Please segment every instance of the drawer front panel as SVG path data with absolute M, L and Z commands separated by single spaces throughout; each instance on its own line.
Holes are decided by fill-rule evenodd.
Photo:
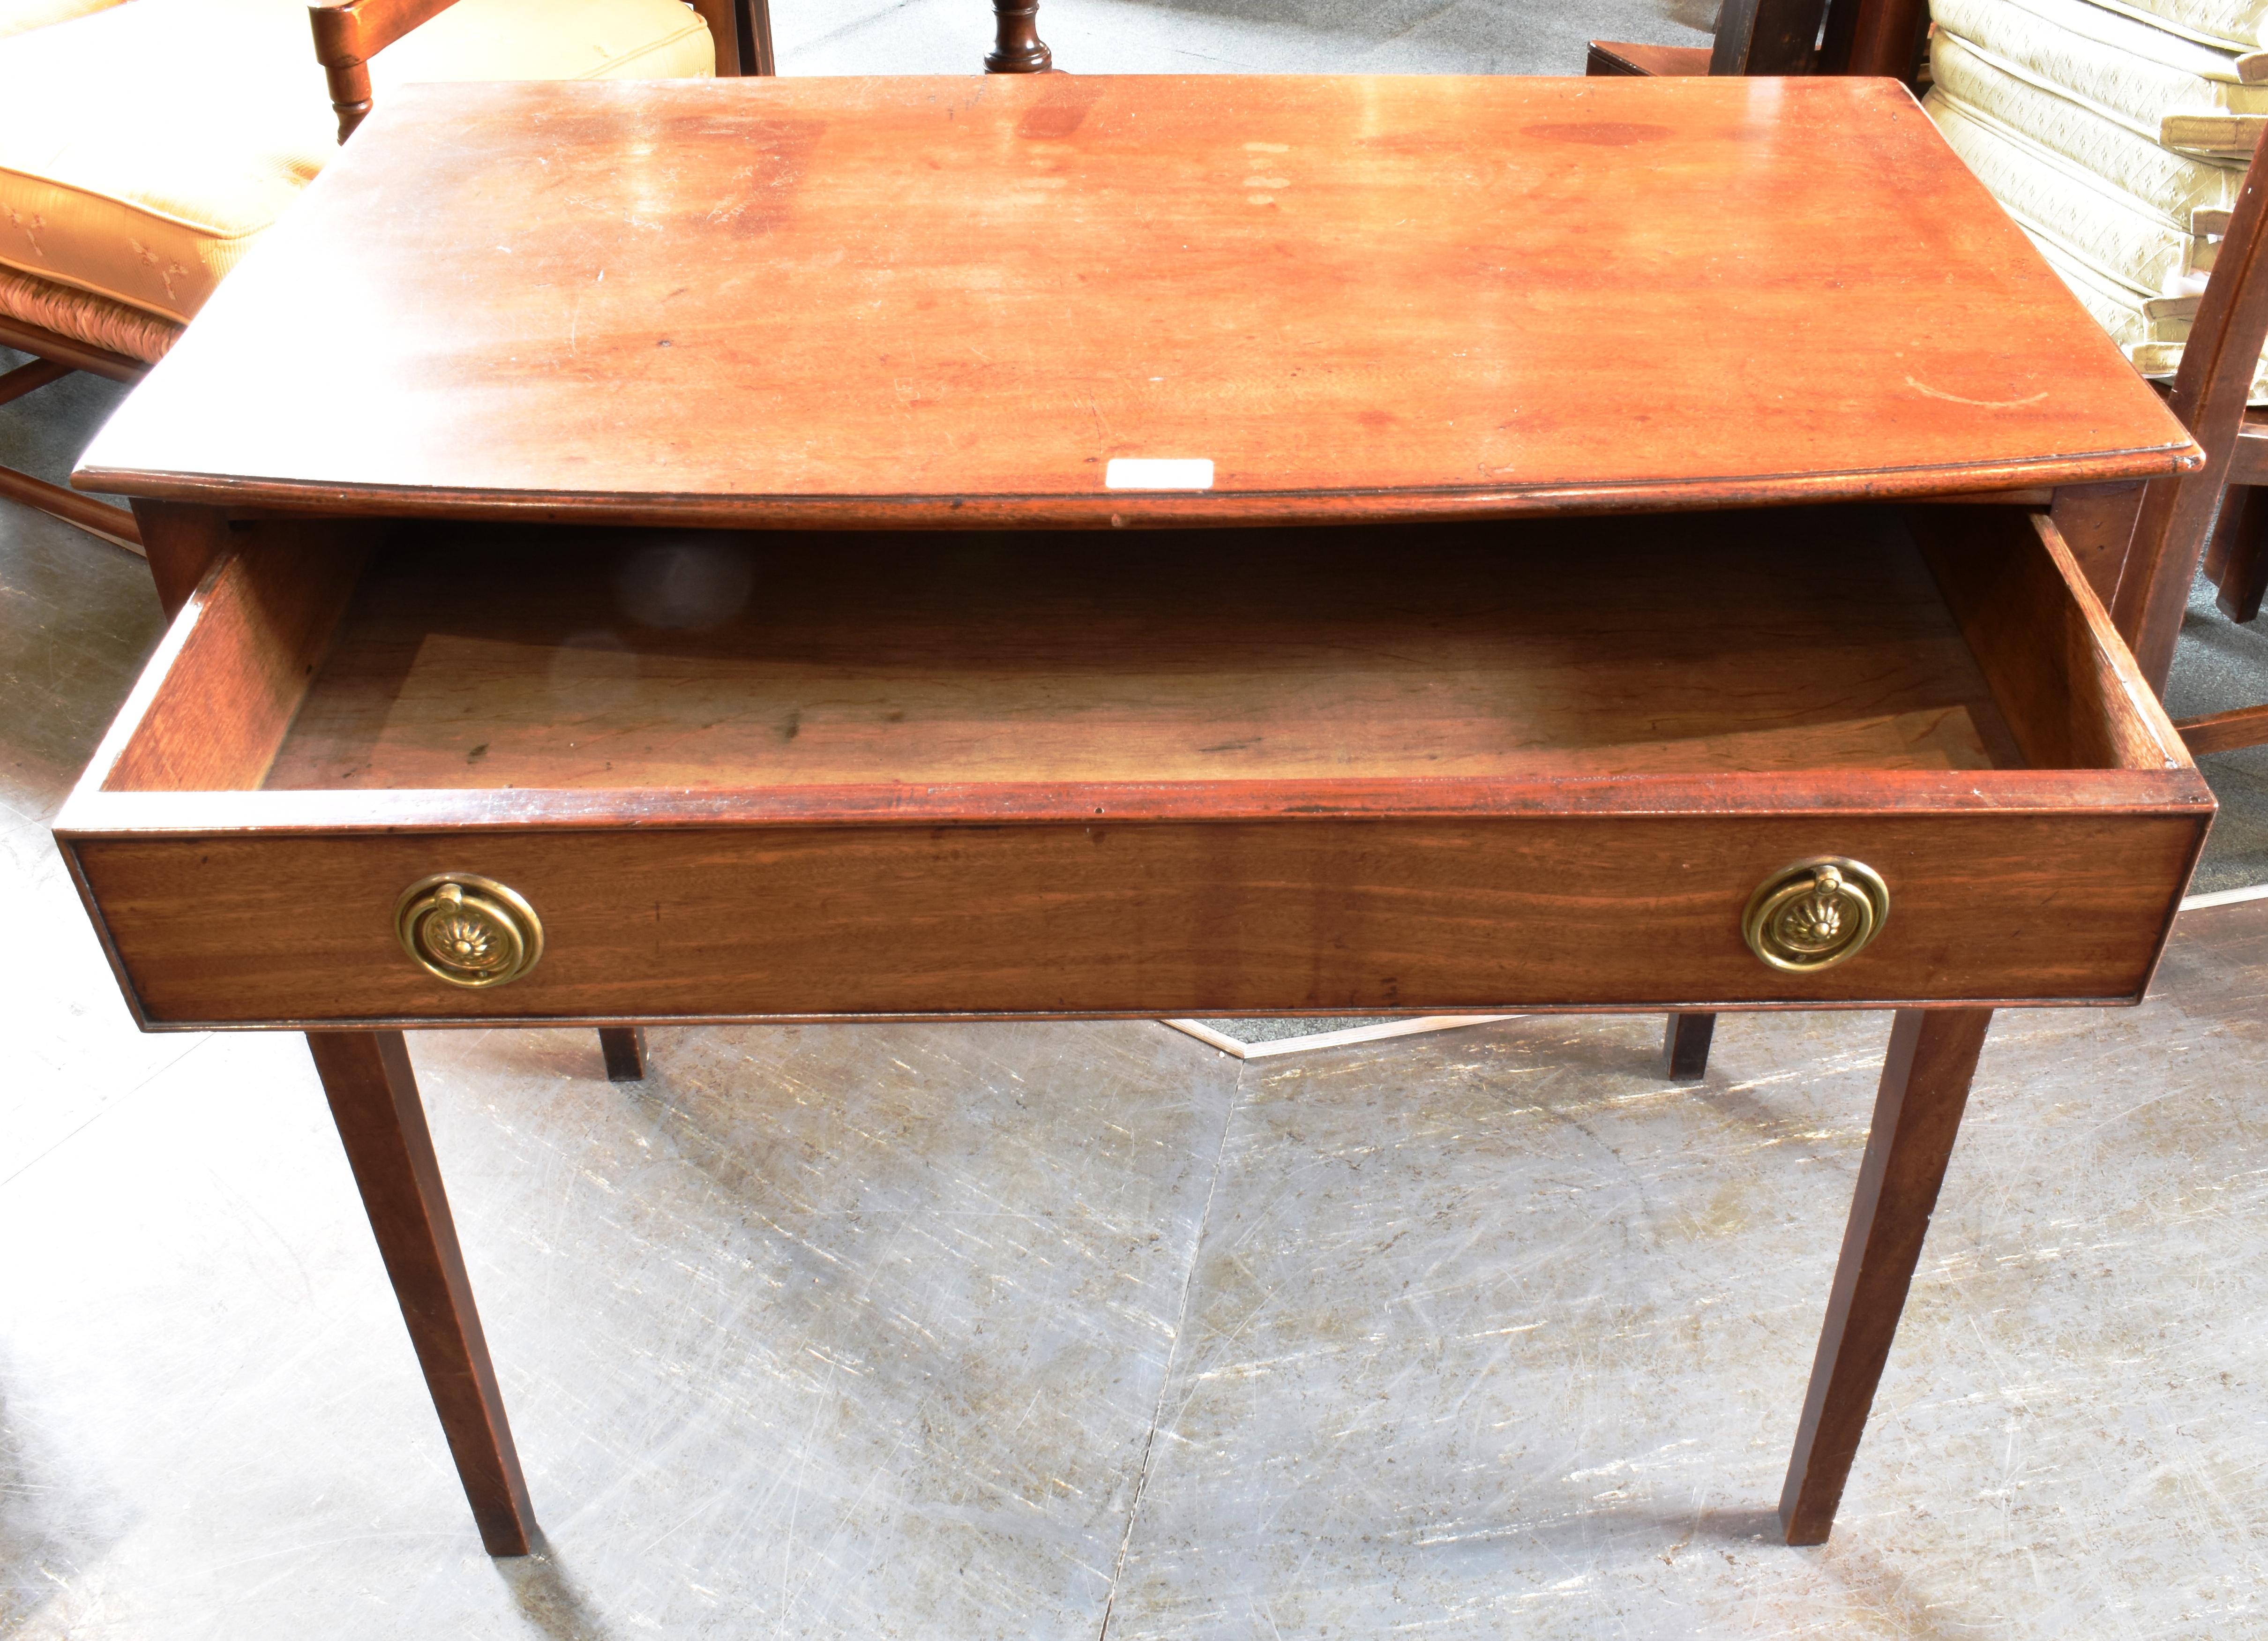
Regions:
M 152 1026 L 996 1012 L 1169 1014 L 1668 1005 L 2138 1000 L 2203 837 L 2202 815 L 1969 813 L 1831 816 L 1311 818 L 1241 822 L 787 827 L 642 831 L 77 839 L 71 851 L 143 1016 Z M 536 969 L 505 987 L 468 991 L 429 976 L 400 947 L 393 919 L 401 892 L 438 871 L 479 873 L 517 889 L 541 916 L 547 946 Z M 1792 975 L 1768 968 L 1742 943 L 1741 913 L 1759 882 L 1793 860 L 1847 855 L 1878 870 L 1892 892 L 1889 924 L 1867 950 L 1823 973 Z

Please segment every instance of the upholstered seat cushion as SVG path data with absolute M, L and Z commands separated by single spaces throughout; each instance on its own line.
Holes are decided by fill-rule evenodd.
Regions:
M 2197 210 L 2230 209 L 2242 188 L 2247 167 L 2240 161 L 2200 157 L 2173 151 L 2090 107 L 2008 72 L 1948 29 L 1939 28 L 1930 44 L 1935 95 L 1977 120 L 1997 125 L 2082 168 L 2164 214 L 2169 224 L 2187 229 Z
M 2053 242 L 2033 235 L 2035 246 L 2089 313 L 2119 344 L 2140 373 L 2156 379 L 2170 378 L 2176 371 L 2191 328 L 2187 320 L 2164 317 L 2151 312 L 2163 303 L 2139 298 L 2122 285 L 2103 280 Z M 2268 405 L 2268 357 L 2257 364 L 2247 401 L 2253 406 Z
M 2051 241 L 2027 231 L 2032 243 L 2094 318 L 2131 357 L 2136 348 L 2179 346 L 2186 342 L 2192 327 L 2194 299 L 2141 298 L 2122 284 L 2103 278 Z M 2176 308 L 2176 313 L 2162 317 L 2152 312 L 2154 306 Z
M 2058 244 L 2102 275 L 2131 287 L 2139 297 L 2176 292 L 2195 264 L 2197 242 L 2188 230 L 2144 202 L 1997 123 L 1977 118 L 1934 88 L 1923 106 L 1950 144 L 2018 224 Z
M 1960 36 L 1975 51 L 2011 74 L 2088 105 L 2154 142 L 2165 115 L 2181 112 L 2268 114 L 2268 86 L 2242 84 L 2233 53 L 2207 47 L 2082 0 L 1933 0 L 1932 13 L 1939 26 Z
M 122 0 L 0 0 L 0 38 L 59 23 L 120 4 Z
M 2035 148 L 2056 164 L 2073 166 L 2166 217 L 2166 224 L 2187 234 L 2198 211 L 2228 211 L 2246 184 L 2243 161 L 2176 152 L 2091 108 L 2003 71 L 1948 30 L 1938 30 L 1929 46 L 1933 105 L 1949 105 L 1958 113 Z
M 2170 32 L 2233 50 L 2249 52 L 2261 42 L 2261 31 L 2268 23 L 2268 0 L 2100 0 L 2108 9 L 2126 13 Z
M 0 39 L 0 263 L 185 322 L 263 230 L 276 219 L 335 150 L 335 124 L 302 0 L 130 0 L 92 14 Z M 462 0 L 372 60 L 374 102 L 382 107 L 390 88 L 420 81 L 703 77 L 713 72 L 713 48 L 704 23 L 680 0 Z

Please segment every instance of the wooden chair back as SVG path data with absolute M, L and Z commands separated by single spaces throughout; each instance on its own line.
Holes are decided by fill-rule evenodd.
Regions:
M 1845 74 L 1910 78 L 1927 21 L 1927 0 L 1724 0 L 1712 48 L 1591 41 L 1586 73 L 1593 76 L 1780 75 Z
M 372 92 L 367 63 L 371 57 L 453 4 L 455 0 L 324 0 L 309 7 L 317 56 L 324 68 L 338 125 L 338 139 L 342 144 L 372 109 Z M 716 46 L 716 74 L 722 77 L 774 73 L 767 0 L 688 0 L 708 26 Z
M 2194 474 L 2148 482 L 2110 602 L 2114 621 L 2151 685 L 2162 695 L 2193 582 L 2202 561 L 2218 577 L 2226 609 L 2242 619 L 2248 575 L 2251 609 L 2257 611 L 2262 531 L 2268 516 L 2257 487 L 2268 486 L 2268 422 L 2248 416 L 2246 403 L 2268 336 L 2268 134 L 2264 136 L 2215 260 L 2173 384 L 2170 405 L 2206 454 L 2205 466 Z M 2193 754 L 2268 742 L 2268 705 L 2178 724 Z

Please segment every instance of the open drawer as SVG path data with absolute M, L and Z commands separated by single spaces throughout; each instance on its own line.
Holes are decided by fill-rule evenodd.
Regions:
M 1918 505 L 1366 528 L 1050 534 L 641 533 L 466 523 L 250 520 L 168 635 L 56 828 L 137 1018 L 162 1027 L 989 1013 L 1144 1014 L 2134 1002 L 2144 990 L 2211 820 L 2212 798 L 2045 518 L 2014 507 Z M 1822 966 L 1777 967 L 1751 946 L 1758 894 L 1795 863 L 1821 861 L 1771 916 L 1878 921 L 1864 947 Z M 498 942 L 519 938 L 525 973 L 497 984 Z

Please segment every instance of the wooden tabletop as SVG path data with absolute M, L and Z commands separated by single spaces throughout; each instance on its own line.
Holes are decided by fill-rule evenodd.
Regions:
M 2187 436 L 1893 82 L 1860 79 L 1052 76 L 424 85 L 389 99 L 214 300 L 85 454 L 81 485 L 143 496 L 401 511 L 575 507 L 594 517 L 819 524 L 1165 523 L 1669 507 L 1971 489 L 2167 473 L 2198 460 Z

